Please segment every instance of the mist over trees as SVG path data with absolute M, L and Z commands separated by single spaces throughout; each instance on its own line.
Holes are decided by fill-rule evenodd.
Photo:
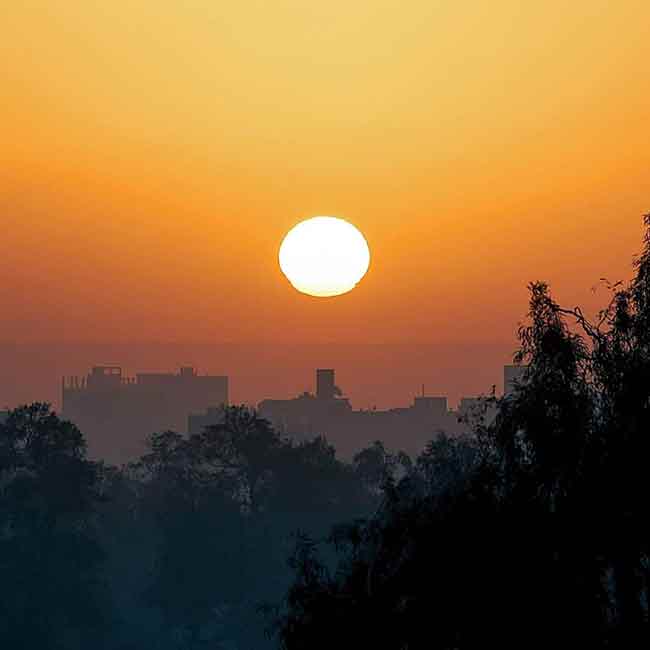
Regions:
M 368 515 L 378 505 L 384 476 L 393 459 L 379 444 L 361 453 L 353 464 L 341 462 L 323 438 L 297 444 L 280 436 L 267 422 L 245 407 L 226 408 L 222 423 L 189 438 L 168 430 L 149 436 L 149 452 L 132 464 L 118 468 L 86 460 L 82 433 L 73 425 L 58 418 L 47 405 L 37 404 L 15 410 L 0 427 L 0 580 L 0 640 L 13 648 L 262 648 L 274 645 L 267 633 L 271 618 L 261 610 L 279 601 L 289 586 L 292 574 L 287 560 L 297 539 L 304 535 L 324 537 L 335 523 Z
M 342 462 L 325 439 L 299 443 L 284 438 L 253 411 L 243 407 L 226 408 L 222 422 L 188 438 L 168 430 L 150 435 L 147 454 L 121 469 L 87 460 L 82 432 L 41 404 L 17 408 L 0 425 L 0 640 L 2 647 L 71 650 L 92 648 L 222 649 L 417 648 L 468 649 L 494 647 L 646 648 L 650 578 L 650 531 L 648 520 L 650 429 L 650 215 L 641 255 L 635 261 L 635 275 L 629 285 L 610 285 L 611 299 L 594 320 L 556 303 L 545 283 L 531 283 L 528 317 L 519 332 L 520 348 L 514 359 L 527 367 L 522 380 L 511 395 L 485 398 L 484 409 L 497 409 L 494 420 L 476 415 L 470 436 L 432 435 L 432 440 L 417 458 L 387 451 L 380 442 L 360 451 L 351 463 Z

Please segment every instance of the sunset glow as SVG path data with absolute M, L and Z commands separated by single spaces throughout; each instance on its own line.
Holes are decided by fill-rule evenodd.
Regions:
M 595 308 L 601 303 L 590 289 L 600 276 L 620 280 L 630 275 L 629 254 L 637 248 L 650 184 L 650 88 L 647 83 L 649 4 L 640 0 L 525 3 L 518 0 L 479 3 L 379 0 L 312 2 L 289 0 L 222 3 L 162 1 L 110 2 L 24 0 L 5 3 L 0 53 L 4 74 L 0 174 L 0 221 L 3 227 L 0 295 L 5 313 L 0 341 L 258 341 L 260 312 L 265 342 L 512 342 L 531 279 L 544 279 L 566 301 Z M 278 246 L 299 215 L 346 215 L 367 237 L 378 265 L 345 300 L 304 300 L 287 286 L 278 264 Z

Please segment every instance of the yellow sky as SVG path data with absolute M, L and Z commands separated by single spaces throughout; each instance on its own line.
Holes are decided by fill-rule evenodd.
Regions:
M 628 277 L 631 255 L 640 247 L 641 213 L 650 210 L 650 84 L 648 80 L 650 3 L 639 1 L 457 2 L 365 0 L 179 1 L 20 0 L 2 8 L 0 135 L 0 221 L 2 225 L 0 340 L 315 341 L 384 341 L 509 340 L 525 309 L 527 281 L 546 278 L 564 302 L 597 304 L 590 289 L 601 276 Z M 294 293 L 278 269 L 277 250 L 284 233 L 299 220 L 319 213 L 347 217 L 365 233 L 373 254 L 371 272 L 353 293 L 333 300 L 321 301 Z

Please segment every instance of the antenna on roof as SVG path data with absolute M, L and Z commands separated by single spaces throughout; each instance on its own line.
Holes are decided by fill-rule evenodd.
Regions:
M 423 382 L 422 387 L 422 397 L 425 397 L 425 385 Z

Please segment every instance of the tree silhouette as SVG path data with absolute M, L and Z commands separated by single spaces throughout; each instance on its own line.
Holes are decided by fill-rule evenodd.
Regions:
M 107 601 L 101 574 L 102 554 L 94 534 L 93 517 L 98 495 L 96 467 L 85 459 L 85 445 L 81 434 L 75 426 L 59 419 L 46 404 L 34 404 L 13 410 L 0 428 L 0 634 L 4 647 L 21 648 L 86 648 L 90 645 L 102 647 L 102 626 L 108 620 Z
M 289 584 L 291 576 L 285 560 L 298 530 L 324 537 L 335 522 L 368 514 L 377 503 L 378 494 L 369 488 L 354 467 L 337 459 L 333 448 L 323 438 L 297 443 L 283 437 L 251 409 L 237 406 L 224 409 L 220 422 L 189 438 L 170 431 L 150 435 L 148 453 L 121 473 L 121 481 L 130 480 L 132 508 L 136 515 L 130 525 L 140 528 L 140 535 L 150 540 L 151 557 L 142 556 L 151 568 L 142 591 L 142 612 L 148 608 L 160 614 L 161 628 L 151 619 L 151 639 L 166 639 L 170 647 L 195 648 L 236 642 L 239 646 L 260 648 L 269 641 L 263 637 L 266 623 L 259 611 L 264 604 L 278 600 Z
M 312 539 L 302 539 L 291 562 L 297 574 L 276 627 L 280 643 L 287 650 L 345 647 L 419 648 L 552 647 L 645 647 L 648 641 L 649 566 L 650 552 L 647 516 L 650 416 L 650 215 L 645 218 L 644 252 L 635 260 L 635 276 L 629 286 L 610 285 L 611 300 L 592 323 L 579 308 L 563 309 L 552 299 L 546 283 L 531 283 L 528 322 L 519 329 L 520 348 L 514 361 L 525 366 L 525 374 L 512 393 L 500 399 L 488 398 L 486 408 L 496 403 L 496 418 L 477 422 L 471 439 L 451 439 L 442 436 L 432 442 L 403 479 L 386 485 L 382 507 L 369 521 L 336 528 L 329 541 L 340 557 L 335 572 L 329 569 Z

